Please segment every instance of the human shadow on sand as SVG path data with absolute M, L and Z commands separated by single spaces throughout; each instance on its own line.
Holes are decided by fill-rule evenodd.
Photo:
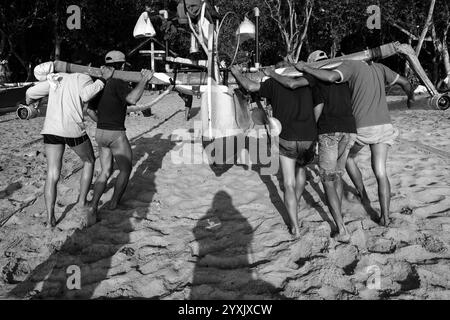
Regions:
M 272 178 L 274 176 L 276 177 L 281 190 L 285 190 L 281 172 L 281 168 L 279 164 L 279 158 L 278 139 L 274 138 L 268 140 L 266 134 L 259 137 L 249 135 L 245 137 L 245 144 L 240 145 L 235 141 L 243 136 L 238 136 L 234 140 L 233 148 L 227 148 L 225 144 L 231 141 L 223 139 L 216 145 L 222 146 L 223 150 L 233 151 L 233 153 L 220 154 L 218 161 L 214 152 L 210 158 L 210 166 L 213 172 L 219 177 L 235 166 L 241 166 L 247 169 L 251 164 L 251 169 L 258 174 L 261 180 L 265 185 L 269 193 L 270 199 L 272 203 L 282 218 L 286 226 L 290 229 L 290 224 L 289 215 L 283 200 Z M 315 201 L 313 195 L 305 189 L 302 196 L 306 203 L 317 211 L 323 220 L 329 224 L 331 229 L 334 229 L 334 224 L 326 210 Z M 326 197 L 320 188 L 320 184 L 315 182 L 310 173 L 315 170 L 313 165 L 307 165 L 307 175 L 309 173 L 308 183 L 317 194 L 323 203 L 327 203 Z M 243 152 L 247 152 L 248 158 L 243 160 L 240 157 Z M 214 142 L 204 142 L 203 145 L 205 149 Z
M 194 300 L 205 299 L 211 300 L 220 299 L 230 300 L 241 299 L 285 299 L 280 293 L 280 289 L 267 282 L 257 278 L 252 269 L 257 263 L 251 261 L 253 236 L 253 230 L 249 222 L 234 206 L 230 195 L 224 191 L 219 191 L 214 195 L 212 206 L 192 230 L 199 247 L 194 254 L 196 260 L 190 294 L 189 298 Z
M 34 269 L 24 281 L 18 284 L 9 294 L 9 298 L 62 299 L 118 298 L 132 295 L 114 281 L 111 277 L 123 274 L 121 261 L 116 260 L 118 256 L 122 256 L 125 260 L 132 260 L 135 251 L 132 244 L 131 233 L 136 230 L 136 224 L 145 220 L 152 211 L 152 204 L 157 188 L 155 181 L 155 174 L 162 166 L 163 159 L 176 145 L 169 139 L 163 139 L 159 134 L 149 138 L 143 136 L 134 142 L 135 147 L 133 151 L 133 165 L 134 173 L 131 178 L 119 209 L 112 211 L 99 210 L 101 221 L 92 227 L 74 231 L 54 252 L 47 260 Z M 80 288 L 75 290 L 69 290 L 67 283 L 76 284 L 69 281 L 74 267 L 80 270 Z

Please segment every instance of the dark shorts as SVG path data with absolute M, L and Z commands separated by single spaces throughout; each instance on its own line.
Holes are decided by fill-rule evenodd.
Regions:
M 279 153 L 285 157 L 297 160 L 297 164 L 301 166 L 307 165 L 307 164 L 311 163 L 314 159 L 315 154 L 314 149 L 314 141 L 289 141 L 279 138 Z
M 44 144 L 64 145 L 68 145 L 70 147 L 75 147 L 89 140 L 89 136 L 86 134 L 82 136 L 77 138 L 64 137 L 53 135 L 45 134 L 43 135 L 44 139 Z

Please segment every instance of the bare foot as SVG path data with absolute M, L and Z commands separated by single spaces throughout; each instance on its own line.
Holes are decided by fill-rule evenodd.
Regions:
M 386 216 L 382 215 L 378 222 L 380 226 L 388 227 L 387 226 L 389 225 L 390 221 L 390 219 L 385 217 Z
M 113 210 L 117 209 L 118 203 L 115 201 L 110 201 L 106 206 L 105 204 L 105 209 L 109 210 Z
M 292 226 L 291 228 L 290 226 L 289 232 L 293 237 L 293 239 L 298 239 L 300 236 L 300 227 L 298 226 Z
M 88 202 L 79 202 L 75 205 L 75 209 L 86 209 L 90 207 L 90 203 Z
M 48 228 L 48 229 L 52 229 L 55 228 L 55 227 L 57 223 L 55 216 L 53 215 L 52 217 L 45 222 L 44 221 L 44 226 Z
M 88 208 L 82 213 L 85 215 L 86 223 L 86 227 L 88 227 L 92 226 L 98 222 L 97 219 L 97 210 L 91 207 L 92 208 Z
M 348 243 L 350 242 L 350 238 L 351 238 L 350 234 L 346 232 L 342 232 L 338 234 L 335 239 L 339 242 L 344 243 Z

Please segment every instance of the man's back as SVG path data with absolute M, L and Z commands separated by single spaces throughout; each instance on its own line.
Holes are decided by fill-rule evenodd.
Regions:
M 391 123 L 387 105 L 385 90 L 385 86 L 394 83 L 400 76 L 382 64 L 374 63 L 370 65 L 363 61 L 344 61 L 339 67 L 335 69 L 341 76 L 342 83 L 347 81 L 352 92 L 352 99 L 353 113 L 355 117 L 357 127 L 360 128 Z
M 321 81 L 310 75 L 306 74 L 303 76 L 307 79 L 310 86 L 315 87 L 320 91 L 324 101 L 324 107 L 317 123 L 318 129 L 318 134 L 332 133 L 337 132 L 356 133 L 355 119 L 352 112 L 351 93 L 348 83 L 342 83 L 338 84 L 332 83 L 328 83 Z
M 127 104 L 126 98 L 131 90 L 125 81 L 118 79 L 110 79 L 107 83 L 102 94 L 99 98 L 98 107 L 98 121 L 97 126 L 99 129 L 110 130 L 125 130 L 124 122 L 126 117 Z
M 47 134 L 56 135 L 64 137 L 80 137 L 85 131 L 82 100 L 81 98 L 82 90 L 92 82 L 91 78 L 87 75 L 76 73 L 72 74 L 60 73 L 54 76 L 59 78 L 52 81 L 51 85 L 49 81 L 40 82 L 26 92 L 32 98 L 42 98 L 48 94 L 48 105 L 43 129 L 41 134 Z
M 273 116 L 281 122 L 282 127 L 281 138 L 290 141 L 314 141 L 317 137 L 317 130 L 313 110 L 314 106 L 319 103 L 313 94 L 311 88 L 307 87 L 299 88 L 294 90 L 286 88 L 273 79 L 269 79 L 261 84 L 260 95 L 270 100 L 273 110 Z

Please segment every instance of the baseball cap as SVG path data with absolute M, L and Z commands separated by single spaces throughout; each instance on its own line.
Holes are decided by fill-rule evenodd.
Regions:
M 323 51 L 319 50 L 317 50 L 313 52 L 308 56 L 307 62 L 310 63 L 319 61 L 324 59 L 328 59 L 328 58 L 327 54 Z
M 125 55 L 125 54 L 120 51 L 113 50 L 113 51 L 108 52 L 105 57 L 105 62 L 107 63 L 126 62 Z

